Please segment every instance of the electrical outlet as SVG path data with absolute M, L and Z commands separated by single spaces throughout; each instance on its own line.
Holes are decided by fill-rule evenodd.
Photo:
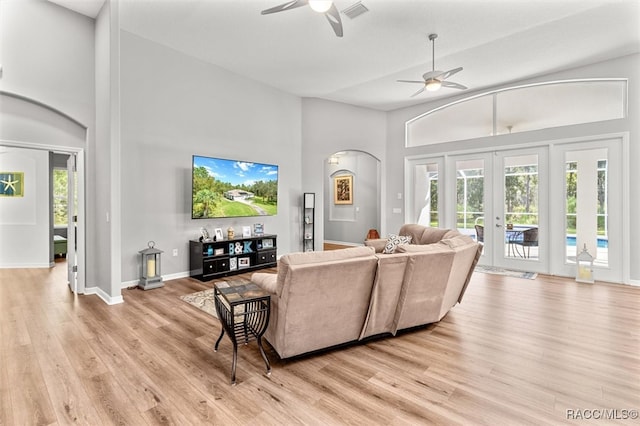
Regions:
M 173 250 L 173 256 L 176 257 L 178 256 L 178 249 L 176 248 L 174 249 Z

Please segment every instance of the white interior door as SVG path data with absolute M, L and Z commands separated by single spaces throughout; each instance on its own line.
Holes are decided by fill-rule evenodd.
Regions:
M 67 162 L 67 248 L 68 284 L 72 292 L 78 293 L 77 274 L 76 218 L 77 216 L 76 205 L 76 153 L 69 155 Z

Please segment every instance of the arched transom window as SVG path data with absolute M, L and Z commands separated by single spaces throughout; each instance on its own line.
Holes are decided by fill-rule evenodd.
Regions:
M 568 80 L 538 83 L 501 89 L 463 99 L 438 107 L 410 120 L 406 124 L 406 147 L 412 147 L 512 133 L 623 118 L 627 115 L 627 79 L 590 79 Z

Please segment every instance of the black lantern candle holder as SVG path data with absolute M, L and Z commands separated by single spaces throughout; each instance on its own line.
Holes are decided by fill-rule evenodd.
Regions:
M 143 290 L 147 290 L 161 287 L 164 285 L 162 276 L 161 275 L 161 254 L 163 251 L 155 248 L 155 241 L 148 241 L 148 248 L 139 251 L 142 257 L 141 276 L 138 287 L 142 288 Z

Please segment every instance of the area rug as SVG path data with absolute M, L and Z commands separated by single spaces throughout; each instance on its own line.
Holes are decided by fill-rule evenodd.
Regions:
M 184 301 L 217 318 L 214 301 L 214 289 L 212 288 L 206 290 L 182 296 L 179 297 Z
M 528 279 L 534 279 L 537 277 L 537 273 L 533 272 L 527 272 L 511 270 L 495 267 L 477 265 L 475 269 L 476 272 L 507 276 L 512 277 Z
M 194 306 L 208 314 L 216 318 L 217 318 L 214 299 L 214 288 L 213 288 L 178 297 L 182 300 Z M 228 281 L 231 282 L 243 284 L 248 282 L 248 280 L 242 279 Z M 243 311 L 242 307 L 236 307 L 236 314 L 241 314 Z M 223 303 L 227 303 L 223 299 Z

